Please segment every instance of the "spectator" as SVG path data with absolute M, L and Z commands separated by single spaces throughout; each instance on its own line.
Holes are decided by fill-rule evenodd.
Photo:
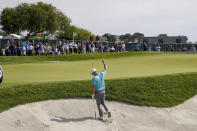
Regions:
M 143 45 L 143 51 L 147 51 L 147 44 L 145 42 Z
M 110 51 L 111 52 L 115 52 L 115 50 L 114 46 L 111 46 Z
M 21 49 L 20 45 L 21 44 L 17 45 L 17 56 L 21 56 Z
M 170 45 L 170 51 L 173 52 L 174 52 L 174 49 L 172 45 Z
M 95 51 L 95 46 L 93 42 L 93 40 L 90 45 L 91 54 L 92 53 L 96 52 Z
M 10 54 L 12 56 L 14 56 L 14 43 L 13 43 L 9 46 Z
M 18 51 L 18 47 L 15 43 L 14 48 L 14 56 L 16 56 Z
M 109 44 L 107 42 L 104 47 L 104 52 L 108 52 Z
M 102 43 L 99 43 L 98 48 L 98 52 L 100 53 L 104 52 L 103 51 Z
M 159 44 L 157 47 L 157 51 L 160 52 L 161 50 L 161 48 Z
M 85 54 L 86 52 L 85 48 L 86 49 L 85 43 L 82 43 L 82 53 Z
M 69 44 L 67 42 L 65 45 L 65 50 L 66 54 L 69 54 Z
M 182 46 L 180 44 L 178 47 L 178 52 L 182 52 Z
M 172 51 L 171 50 L 171 48 L 169 44 L 168 46 L 167 49 L 168 47 L 168 52 Z
M 45 49 L 44 45 L 41 43 L 39 45 L 39 50 L 41 55 L 44 55 Z
M 70 43 L 69 46 L 69 53 L 72 54 L 73 47 L 73 43 Z
M 38 56 L 40 55 L 39 49 L 39 45 L 37 43 L 35 46 L 35 55 Z
M 33 47 L 30 42 L 27 46 L 27 55 L 30 56 L 31 56 L 34 48 Z
M 26 56 L 26 48 L 22 43 L 21 45 L 21 52 L 22 56 Z
M 119 47 L 118 42 L 117 44 L 116 42 L 114 47 L 116 52 L 120 51 L 119 50 Z
M 10 51 L 8 43 L 7 43 L 5 48 L 5 52 L 6 56 L 9 56 L 10 55 Z
M 122 48 L 124 53 L 126 51 L 125 48 L 126 47 L 125 43 L 122 43 Z
M 192 44 L 191 50 L 192 52 L 196 52 L 196 47 L 193 45 Z
M 122 52 L 122 44 L 119 44 L 119 52 Z
M 59 46 L 60 52 L 63 56 L 64 54 L 64 48 L 65 48 L 63 43 L 62 42 Z
M 52 49 L 52 55 L 58 55 L 58 47 L 57 46 L 53 44 Z
M 186 52 L 187 52 L 187 47 L 183 47 L 183 51 Z
M 152 48 L 150 44 L 148 47 L 148 51 L 151 52 L 152 50 Z
M 47 42 L 46 47 L 46 55 L 50 55 L 51 53 L 51 48 L 49 44 Z
M 139 44 L 136 44 L 134 47 L 135 52 L 136 51 L 139 51 L 139 46 L 140 48 Z
M 1 47 L 0 50 L 0 56 L 3 56 L 3 51 Z
M 91 52 L 91 46 L 89 42 L 86 42 L 86 52 L 89 53 Z
M 73 48 L 74 46 L 74 52 L 76 55 L 78 51 L 77 48 L 78 47 L 77 43 L 74 43 Z
M 78 54 L 81 54 L 82 52 L 81 42 L 80 44 L 79 42 L 77 48 Z

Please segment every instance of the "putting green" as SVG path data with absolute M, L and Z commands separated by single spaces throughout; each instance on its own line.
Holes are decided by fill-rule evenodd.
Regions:
M 106 77 L 108 79 L 120 78 L 133 77 L 150 76 L 155 75 L 170 74 L 188 72 L 197 72 L 197 55 L 193 54 L 173 54 L 175 55 L 169 54 L 171 55 L 139 56 L 124 57 L 120 58 L 106 59 L 106 62 L 109 68 L 108 73 Z M 3 67 L 5 71 L 4 80 L 2 86 L 9 86 L 17 84 L 24 84 L 38 82 L 64 81 L 77 80 L 90 80 L 92 76 L 88 73 L 92 67 L 92 61 L 90 60 L 88 61 L 62 62 L 55 62 L 53 61 L 45 63 L 28 64 L 24 64 L 4 65 Z M 93 60 L 94 67 L 101 71 L 103 70 L 103 66 L 101 60 Z

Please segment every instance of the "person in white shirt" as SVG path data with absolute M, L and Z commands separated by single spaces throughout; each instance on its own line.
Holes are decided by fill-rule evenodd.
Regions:
M 123 42 L 122 47 L 123 52 L 127 51 L 125 49 L 125 42 L 124 44 Z
M 27 53 L 30 57 L 31 56 L 34 49 L 34 47 L 29 43 L 27 46 Z
M 69 54 L 69 44 L 67 42 L 65 45 L 65 50 L 66 54 Z
M 157 47 L 157 51 L 160 52 L 161 48 L 159 44 Z

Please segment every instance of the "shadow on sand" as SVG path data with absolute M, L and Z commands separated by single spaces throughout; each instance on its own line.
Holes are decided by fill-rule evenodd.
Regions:
M 66 118 L 55 116 L 57 117 L 50 120 L 52 121 L 61 122 L 59 123 L 64 122 L 79 122 L 89 120 L 97 120 L 95 118 L 91 117 L 75 118 L 68 119 Z

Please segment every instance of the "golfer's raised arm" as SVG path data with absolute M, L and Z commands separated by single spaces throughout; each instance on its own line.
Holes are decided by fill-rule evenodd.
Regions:
M 107 72 L 107 66 L 104 59 L 102 59 L 102 61 L 104 65 L 104 68 Z

